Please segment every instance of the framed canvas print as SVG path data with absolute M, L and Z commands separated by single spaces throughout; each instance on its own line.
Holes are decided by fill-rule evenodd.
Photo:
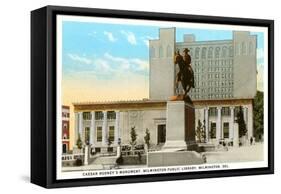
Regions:
M 190 15 L 67 7 L 47 6 L 31 12 L 31 182 L 48 188 L 171 180 L 218 177 L 265 174 L 273 174 L 274 140 L 273 136 L 274 102 L 273 89 L 274 21 L 268 20 Z

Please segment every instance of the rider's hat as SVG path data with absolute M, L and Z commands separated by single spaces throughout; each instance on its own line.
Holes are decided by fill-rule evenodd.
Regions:
M 188 52 L 191 51 L 187 48 L 186 48 L 182 51 L 184 52 Z

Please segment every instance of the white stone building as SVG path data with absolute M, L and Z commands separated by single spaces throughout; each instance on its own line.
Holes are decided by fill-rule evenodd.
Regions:
M 111 145 L 117 145 L 118 140 L 125 144 L 130 142 L 130 130 L 134 126 L 139 137 L 137 139 L 138 143 L 143 143 L 146 128 L 151 132 L 151 144 L 161 146 L 165 142 L 166 130 L 166 112 L 167 102 L 171 96 L 175 95 L 175 79 L 178 69 L 173 60 L 174 52 L 179 49 L 181 54 L 184 48 L 189 48 L 192 61 L 192 65 L 195 75 L 195 88 L 191 90 L 190 95 L 194 103 L 195 109 L 195 123 L 197 127 L 198 120 L 205 123 L 205 128 L 207 136 L 207 141 L 217 144 L 222 141 L 229 142 L 233 142 L 234 132 L 234 124 L 236 111 L 239 106 L 243 106 L 244 118 L 247 128 L 247 138 L 253 137 L 253 100 L 256 93 L 256 51 L 257 43 L 256 36 L 249 33 L 251 32 L 234 31 L 232 39 L 228 40 L 206 41 L 197 41 L 194 35 L 184 35 L 184 42 L 176 42 L 176 28 L 161 28 L 159 31 L 159 39 L 149 41 L 149 50 L 150 54 L 149 61 L 149 99 L 137 101 L 128 101 L 81 103 L 74 103 L 75 119 L 75 135 L 77 140 L 79 133 L 84 142 L 91 144 L 94 149 L 103 152 L 107 147 L 108 138 L 114 143 Z

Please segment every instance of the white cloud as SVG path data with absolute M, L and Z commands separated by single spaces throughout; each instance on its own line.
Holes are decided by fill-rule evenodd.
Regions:
M 107 36 L 108 40 L 112 42 L 118 41 L 116 40 L 118 39 L 113 36 L 113 33 L 106 31 L 104 31 L 104 35 Z
M 141 60 L 136 58 L 134 59 L 133 59 L 130 61 L 138 65 L 138 70 L 144 71 L 148 71 L 149 65 L 147 61 L 143 60 Z
M 157 37 L 145 36 L 146 37 L 142 37 L 143 42 L 148 48 L 149 46 L 149 40 L 153 40 L 158 39 Z
M 125 58 L 111 55 L 110 53 L 106 53 L 102 56 L 98 57 L 86 58 L 86 57 L 82 55 L 72 54 L 68 54 L 69 57 L 77 63 L 78 63 L 75 67 L 77 67 L 71 72 L 74 74 L 87 74 L 85 73 L 90 74 L 98 76 L 104 76 L 108 78 L 119 77 L 121 77 L 129 73 L 139 75 L 147 75 L 149 66 L 148 61 L 137 58 Z M 83 64 L 83 66 L 79 67 L 79 62 Z
M 145 39 L 144 38 L 143 42 L 148 48 L 149 46 L 149 40 Z
M 148 71 L 148 67 L 149 67 L 148 61 L 137 58 L 127 58 L 117 57 L 113 56 L 108 53 L 105 53 L 104 56 L 105 58 L 114 64 L 118 66 L 119 69 L 124 71 L 125 70 L 130 70 L 128 69 L 135 71 Z
M 82 57 L 78 55 L 74 54 L 68 54 L 69 57 L 74 61 L 83 63 L 87 64 L 91 64 L 92 61 L 89 59 L 85 57 Z
M 124 58 L 118 57 L 113 56 L 108 53 L 105 53 L 104 56 L 104 58 L 108 60 L 117 65 L 118 63 L 119 68 L 123 70 L 126 70 L 130 68 L 130 65 L 129 60 Z
M 138 44 L 137 43 L 135 34 L 129 31 L 127 31 L 121 30 L 121 33 L 126 36 L 127 41 L 131 44 L 134 45 Z

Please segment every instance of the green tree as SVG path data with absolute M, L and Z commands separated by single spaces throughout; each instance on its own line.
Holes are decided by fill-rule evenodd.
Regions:
M 150 141 L 150 133 L 147 127 L 146 129 L 144 139 L 145 143 L 149 149 Z
M 136 144 L 137 134 L 135 128 L 135 126 L 131 128 L 131 133 L 130 131 L 131 138 L 131 142 L 129 143 L 133 146 L 137 145 Z
M 254 117 L 254 130 L 255 138 L 258 140 L 260 140 L 264 133 L 264 119 L 263 121 L 264 115 L 264 93 L 260 91 L 257 91 L 256 95 L 254 99 L 253 107 Z
M 205 128 L 202 124 L 199 118 L 198 123 L 196 131 L 196 135 L 198 139 L 198 140 L 200 143 L 204 141 L 206 137 L 205 131 L 204 128 Z
M 247 132 L 246 124 L 244 119 L 242 107 L 241 105 L 238 110 L 236 122 L 238 123 L 239 137 L 245 136 Z
M 78 138 L 76 144 L 78 148 L 78 149 L 82 149 L 82 143 L 83 145 L 81 138 L 80 133 L 78 133 Z

